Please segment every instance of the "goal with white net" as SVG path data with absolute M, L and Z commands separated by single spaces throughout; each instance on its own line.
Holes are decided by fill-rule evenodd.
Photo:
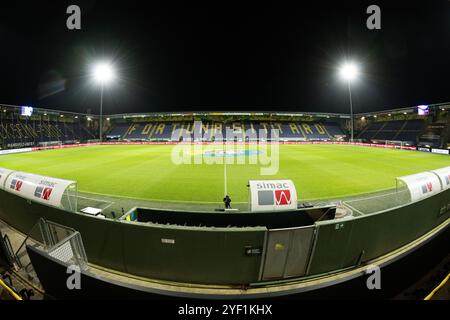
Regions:
M 386 140 L 385 143 L 386 148 L 401 149 L 403 149 L 405 147 L 405 143 L 406 142 L 402 141 Z

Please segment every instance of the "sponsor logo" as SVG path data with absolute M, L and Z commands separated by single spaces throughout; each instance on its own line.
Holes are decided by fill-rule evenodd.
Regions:
M 257 189 L 268 189 L 272 190 L 281 189 L 289 189 L 289 187 L 290 187 L 288 183 L 279 183 L 281 182 L 275 183 L 266 182 L 262 182 L 257 184 Z
M 428 183 L 424 185 L 422 185 L 422 190 L 423 194 L 425 194 L 433 191 L 433 186 L 431 182 Z
M 291 204 L 291 195 L 290 190 L 275 190 L 275 195 L 276 205 L 279 206 L 286 206 Z
M 418 151 L 427 152 L 431 152 L 429 148 L 418 147 L 417 149 Z
M 281 206 L 288 206 L 292 204 L 292 198 L 290 190 L 286 190 L 282 189 L 284 190 L 268 190 L 258 191 L 258 205 L 263 206 L 274 206 L 272 205 Z
M 273 206 L 275 202 L 274 201 L 274 196 L 273 191 L 267 190 L 269 191 L 258 191 L 258 205 L 261 206 Z
M 48 187 L 38 186 L 35 191 L 34 196 L 41 199 L 48 201 L 49 201 L 52 193 L 53 189 Z
M 10 188 L 18 192 L 20 192 L 23 184 L 23 181 L 15 179 L 14 179 L 11 181 Z

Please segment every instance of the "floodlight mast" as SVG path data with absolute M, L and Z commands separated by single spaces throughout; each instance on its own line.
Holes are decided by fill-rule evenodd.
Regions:
M 353 105 L 352 96 L 351 83 L 357 79 L 359 72 L 358 67 L 353 63 L 345 63 L 341 66 L 340 70 L 340 74 L 341 78 L 347 82 L 349 95 L 350 110 L 351 124 L 351 136 L 350 141 L 354 143 L 354 120 Z
M 110 63 L 104 62 L 97 64 L 94 68 L 93 72 L 94 80 L 101 85 L 100 105 L 100 109 L 99 130 L 99 136 L 100 142 L 103 142 L 103 102 L 104 86 L 114 80 L 115 76 L 114 70 Z

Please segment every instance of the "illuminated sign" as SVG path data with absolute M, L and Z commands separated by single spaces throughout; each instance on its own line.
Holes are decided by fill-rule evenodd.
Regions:
M 28 117 L 32 116 L 33 112 L 33 107 L 23 106 L 21 109 L 21 115 L 24 116 L 28 116 Z
M 418 109 L 418 115 L 423 115 L 421 116 L 428 115 L 429 115 L 429 106 L 425 105 L 421 105 L 417 107 Z

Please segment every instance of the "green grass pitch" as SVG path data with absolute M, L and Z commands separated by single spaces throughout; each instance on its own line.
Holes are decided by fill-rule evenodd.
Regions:
M 141 199 L 175 201 L 204 202 L 220 202 L 224 194 L 224 166 L 219 164 L 209 165 L 175 165 L 171 160 L 173 145 L 117 145 L 115 146 L 95 146 L 0 156 L 0 167 L 78 181 L 78 189 L 85 192 Z M 234 202 L 246 202 L 248 195 L 246 184 L 251 179 L 292 179 L 296 185 L 299 200 L 309 200 L 325 198 L 336 198 L 394 188 L 396 177 L 449 166 L 450 157 L 411 151 L 341 145 L 281 145 L 279 172 L 273 176 L 260 176 L 260 165 L 227 165 L 227 180 L 228 191 Z M 212 150 L 219 146 L 203 146 L 204 150 Z M 239 151 L 246 146 L 236 146 Z

